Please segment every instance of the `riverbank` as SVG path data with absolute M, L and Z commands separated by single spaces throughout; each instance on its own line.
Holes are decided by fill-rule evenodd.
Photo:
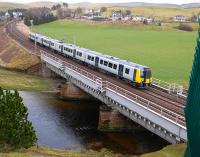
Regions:
M 0 86 L 5 89 L 9 89 L 14 90 L 12 89 L 23 91 L 51 91 L 52 89 L 48 82 L 43 78 L 38 76 L 30 75 L 20 72 L 6 70 L 4 69 L 0 69 Z
M 115 154 L 112 152 L 105 149 L 103 149 L 100 151 L 99 152 L 90 150 L 86 151 L 77 152 L 75 151 L 54 149 L 45 147 L 34 147 L 27 149 L 22 149 L 14 151 L 7 153 L 0 153 L 0 156 L 5 157 L 3 156 L 10 157 L 44 157 L 42 156 L 61 157 L 106 157 L 104 156 L 111 157 L 182 157 L 184 152 L 185 146 L 185 144 L 180 144 L 178 145 L 171 145 L 166 147 L 159 151 L 142 155 L 141 156 L 127 155 Z

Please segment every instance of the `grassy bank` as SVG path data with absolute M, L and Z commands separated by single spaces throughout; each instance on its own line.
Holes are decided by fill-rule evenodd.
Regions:
M 146 154 L 141 156 L 142 157 L 182 157 L 184 153 L 185 148 L 185 144 L 181 144 L 177 145 L 171 145 L 166 147 L 159 151 L 151 153 Z
M 51 90 L 51 88 L 46 81 L 42 78 L 37 76 L 29 75 L 19 72 L 14 72 L 0 69 L 0 86 L 6 89 L 14 89 L 21 90 L 26 91 L 24 90 L 35 91 L 47 91 Z
M 43 156 L 62 157 L 107 157 L 105 156 L 110 157 L 138 157 L 140 156 L 129 155 L 125 155 L 115 154 L 105 149 L 103 149 L 100 151 L 99 152 L 90 150 L 86 151 L 78 152 L 74 151 L 54 149 L 42 147 L 33 147 L 31 148 L 12 151 L 8 153 L 0 153 L 0 156 L 5 157 L 39 157 Z M 179 144 L 181 145 L 174 145 L 168 146 L 163 149 L 159 151 L 147 154 L 142 155 L 139 157 L 182 157 L 184 152 L 185 146 L 184 144 Z
M 77 37 L 76 38 L 76 44 L 80 46 L 115 56 L 125 59 L 129 60 L 152 67 L 153 71 L 153 76 L 161 79 L 167 81 L 181 83 L 187 85 L 188 80 L 193 58 L 196 36 L 197 38 L 197 32 L 188 32 L 180 31 L 173 29 L 157 29 L 152 30 L 150 26 L 144 27 L 124 26 L 126 27 L 107 24 L 93 24 L 81 22 L 73 21 L 57 21 L 54 22 L 37 26 L 34 26 L 34 29 L 38 31 L 51 37 L 59 39 L 64 41 L 73 43 L 73 36 Z

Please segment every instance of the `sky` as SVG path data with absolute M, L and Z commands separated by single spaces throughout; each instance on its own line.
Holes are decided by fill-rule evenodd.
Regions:
M 166 3 L 177 4 L 194 3 L 200 3 L 200 0 L 57 0 L 59 1 L 53 0 L 0 0 L 0 2 L 10 2 L 25 3 L 32 2 L 41 1 L 45 1 L 60 2 L 60 1 L 70 3 L 74 3 L 81 2 L 85 1 L 95 3 L 112 3 L 129 2 L 140 2 L 161 3 Z

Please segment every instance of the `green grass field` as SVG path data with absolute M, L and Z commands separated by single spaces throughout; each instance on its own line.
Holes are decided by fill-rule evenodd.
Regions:
M 107 54 L 115 56 L 138 63 L 149 66 L 153 69 L 153 77 L 155 77 L 166 81 L 180 83 L 186 86 L 188 81 L 192 63 L 194 53 L 195 43 L 197 36 L 197 32 L 186 32 L 173 29 L 164 29 L 152 30 L 151 26 L 143 27 L 126 26 L 126 27 L 107 24 L 92 24 L 74 21 L 56 21 L 54 22 L 37 26 L 34 26 L 34 29 L 42 33 L 54 38 L 62 40 L 68 42 L 73 42 L 73 36 L 77 37 L 76 38 L 76 44 L 80 46 L 101 52 Z

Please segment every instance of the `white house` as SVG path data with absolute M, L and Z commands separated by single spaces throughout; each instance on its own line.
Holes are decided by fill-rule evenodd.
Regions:
M 185 16 L 181 15 L 178 15 L 174 17 L 174 21 L 179 22 L 185 22 L 186 20 Z
M 7 19 L 10 18 L 10 15 L 7 11 L 5 14 L 5 18 Z
M 0 21 L 6 20 L 5 19 L 5 14 L 2 12 L 0 12 Z
M 112 14 L 112 19 L 113 21 L 117 20 L 121 20 L 123 17 L 122 12 L 120 11 L 113 11 Z
M 154 22 L 155 18 L 151 16 L 150 16 L 146 19 L 148 23 L 150 23 Z
M 14 18 L 16 19 L 22 16 L 23 15 L 22 12 L 14 12 L 12 13 Z
M 124 19 L 121 20 L 128 21 L 126 20 L 131 20 L 132 19 L 132 15 L 128 15 L 122 18 Z
M 144 15 L 136 15 L 133 17 L 133 21 L 139 22 L 143 22 L 145 19 Z

